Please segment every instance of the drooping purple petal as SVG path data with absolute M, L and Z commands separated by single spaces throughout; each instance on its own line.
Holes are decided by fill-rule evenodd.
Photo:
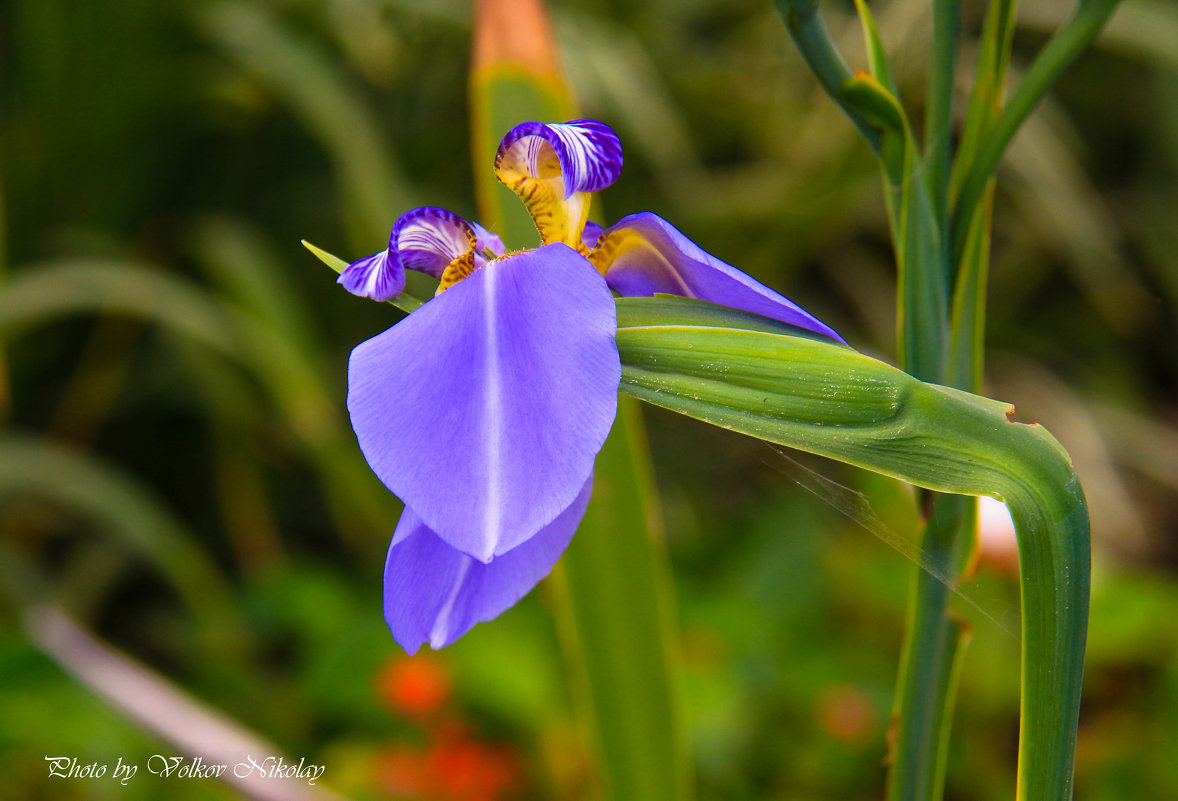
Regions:
M 384 606 L 386 620 L 395 640 L 411 655 L 425 642 L 435 649 L 451 644 L 477 623 L 495 618 L 512 606 L 548 574 L 567 546 L 585 511 L 592 489 L 591 476 L 570 506 L 526 542 L 485 564 L 451 547 L 424 524 L 416 513 L 406 506 L 398 525 L 387 558 L 384 576 Z
M 580 254 L 560 244 L 492 261 L 385 332 L 355 348 L 350 360 L 348 407 L 359 444 L 375 474 L 448 544 L 484 562 L 519 545 L 557 517 L 577 496 L 608 433 L 616 411 L 620 363 L 615 341 L 616 313 L 613 298 L 600 274 Z
M 337 281 L 349 292 L 355 295 L 383 302 L 395 298 L 405 287 L 405 272 L 398 261 L 390 259 L 388 251 L 383 251 L 353 262 L 342 271 Z
M 392 229 L 387 250 L 351 263 L 341 274 L 337 281 L 353 294 L 381 301 L 391 300 L 405 288 L 405 269 L 419 270 L 440 279 L 449 266 L 456 263 L 465 269 L 456 271 L 464 275 L 474 267 L 476 236 L 474 229 L 462 218 L 444 209 L 433 207 L 420 207 L 401 214 Z
M 605 273 L 609 287 L 623 296 L 646 296 L 663 293 L 695 298 L 763 315 L 844 342 L 835 331 L 791 301 L 740 271 L 708 254 L 662 218 L 648 211 L 627 216 L 604 232 L 590 257 L 594 265 Z
M 620 174 L 623 159 L 620 141 L 615 132 L 605 124 L 594 120 L 580 119 L 561 124 L 546 124 L 535 122 L 522 123 L 509 131 L 502 141 L 496 156 L 496 171 L 503 169 L 509 164 L 535 178 L 548 178 L 550 169 L 547 162 L 545 145 L 555 153 L 563 181 L 564 199 L 576 192 L 589 192 L 598 191 L 612 184 Z

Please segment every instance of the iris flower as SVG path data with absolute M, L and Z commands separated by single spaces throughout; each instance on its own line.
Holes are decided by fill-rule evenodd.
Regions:
M 494 160 L 497 178 L 523 199 L 543 242 L 538 249 L 507 253 L 497 235 L 444 209 L 425 207 L 405 212 L 393 226 L 387 249 L 349 265 L 338 280 L 350 293 L 385 301 L 403 291 L 406 269 L 425 272 L 440 280 L 436 296 L 388 330 L 354 348 L 348 368 L 348 412 L 361 449 L 377 477 L 406 504 L 389 548 L 384 577 L 384 611 L 394 639 L 410 654 L 426 641 L 435 649 L 452 643 L 478 622 L 497 617 L 548 574 L 568 544 L 585 511 L 591 493 L 593 465 L 615 419 L 620 374 L 614 295 L 641 296 L 665 293 L 696 298 L 767 316 L 838 340 L 836 333 L 797 305 L 699 248 L 665 220 L 649 212 L 632 214 L 605 229 L 587 220 L 591 194 L 615 182 L 623 165 L 620 142 L 611 128 L 594 120 L 575 120 L 562 124 L 524 123 L 509 131 Z

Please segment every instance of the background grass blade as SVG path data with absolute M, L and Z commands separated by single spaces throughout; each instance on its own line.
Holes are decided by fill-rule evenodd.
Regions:
M 358 92 L 331 60 L 300 36 L 284 26 L 269 10 L 257 4 L 226 0 L 202 5 L 196 10 L 197 20 L 209 37 L 257 80 L 287 104 L 327 152 L 335 166 L 352 244 L 358 251 L 369 251 L 383 240 L 396 215 L 414 205 L 396 162 L 389 155 L 378 125 Z
M 229 662 L 238 659 L 247 647 L 244 625 L 234 604 L 229 584 L 194 537 L 136 481 L 118 471 L 114 466 L 46 441 L 10 434 L 0 438 L 0 500 L 10 504 L 16 498 L 40 498 L 62 511 L 82 516 L 122 548 L 151 564 L 182 598 L 196 628 L 200 647 L 211 649 Z M 47 599 L 23 599 L 24 602 Z

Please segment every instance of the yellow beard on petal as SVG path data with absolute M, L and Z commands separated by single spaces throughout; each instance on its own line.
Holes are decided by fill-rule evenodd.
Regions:
M 475 251 L 472 245 L 472 249 L 452 261 L 441 274 L 439 285 L 434 295 L 436 296 L 472 273 L 476 270 Z

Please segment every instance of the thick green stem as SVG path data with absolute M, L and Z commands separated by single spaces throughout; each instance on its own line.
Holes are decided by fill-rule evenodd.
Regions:
M 691 799 L 690 768 L 680 722 L 674 670 L 674 617 L 667 557 L 639 403 L 622 395 L 613 431 L 596 460 L 593 496 L 574 540 L 560 563 L 559 605 L 568 611 L 568 624 L 560 627 L 566 649 L 578 659 L 593 725 L 593 746 L 603 766 L 604 798 L 613 801 L 645 801 L 649 799 Z

